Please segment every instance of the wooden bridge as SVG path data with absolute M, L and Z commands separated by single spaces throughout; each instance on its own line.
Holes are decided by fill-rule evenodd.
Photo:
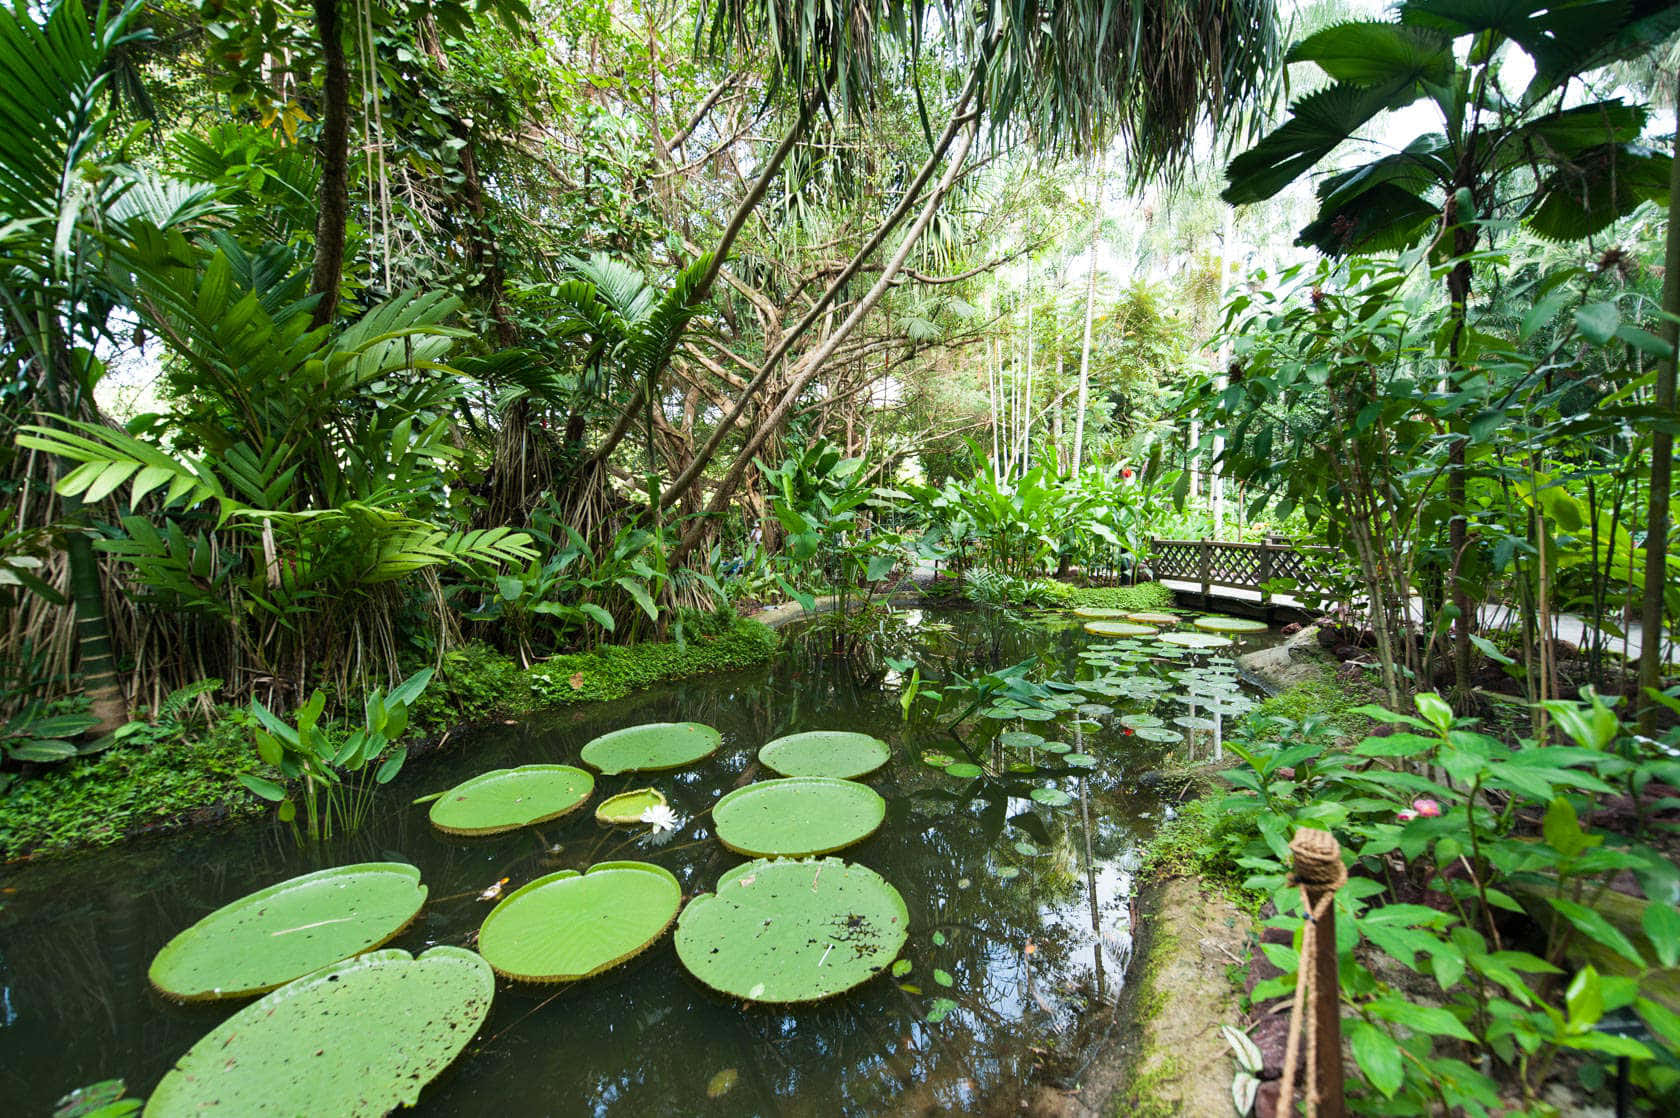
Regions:
M 1281 539 L 1271 538 L 1258 543 L 1161 539 L 1153 539 L 1149 563 L 1155 579 L 1182 593 L 1197 592 L 1207 601 L 1216 596 L 1265 605 L 1303 607 L 1301 591 L 1307 591 L 1306 598 L 1329 589 L 1320 578 L 1321 564 L 1315 560 L 1333 555 L 1335 549 L 1319 546 L 1302 547 Z M 1293 580 L 1296 592 L 1275 595 L 1266 584 L 1280 579 Z

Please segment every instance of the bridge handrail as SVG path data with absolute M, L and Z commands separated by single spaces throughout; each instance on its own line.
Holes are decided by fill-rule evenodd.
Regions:
M 1270 601 L 1271 593 L 1265 585 L 1276 578 L 1289 578 L 1304 588 L 1323 589 L 1323 585 L 1314 577 L 1311 561 L 1316 556 L 1334 554 L 1336 549 L 1321 545 L 1297 545 L 1292 542 L 1270 540 L 1257 542 L 1154 538 L 1151 542 L 1151 560 L 1156 578 L 1198 582 L 1205 597 L 1213 586 L 1258 591 L 1263 602 Z

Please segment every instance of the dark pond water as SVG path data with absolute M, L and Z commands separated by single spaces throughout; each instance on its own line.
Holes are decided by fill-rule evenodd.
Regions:
M 1171 758 L 1214 748 L 1215 725 L 1254 692 L 1173 672 L 1230 662 L 1217 653 L 1094 667 L 1080 656 L 1104 643 L 1063 619 L 1000 627 L 974 614 L 899 613 L 845 661 L 814 652 L 825 640 L 792 638 L 767 669 L 688 681 L 632 698 L 474 733 L 407 768 L 357 838 L 309 851 L 269 822 L 203 831 L 0 870 L 0 1113 L 42 1115 L 71 1087 L 122 1076 L 136 1095 L 148 1092 L 169 1065 L 233 1009 L 177 1006 L 152 994 L 145 976 L 150 959 L 171 936 L 216 907 L 263 886 L 321 866 L 369 860 L 407 861 L 420 868 L 431 895 L 420 919 L 391 945 L 417 952 L 437 943 L 469 945 L 490 905 L 476 895 L 504 876 L 510 889 L 545 873 L 611 858 L 648 858 L 674 871 L 688 895 L 711 890 L 721 872 L 742 861 L 711 838 L 704 810 L 730 788 L 767 774 L 755 764 L 758 746 L 784 733 L 823 728 L 867 730 L 894 745 L 895 760 L 869 780 L 890 802 L 886 826 L 842 856 L 875 869 L 901 891 L 911 915 L 909 991 L 885 975 L 833 1001 L 793 1010 L 743 1006 L 709 992 L 685 973 L 667 939 L 625 966 L 561 990 L 501 986 L 485 1029 L 423 1097 L 419 1112 L 438 1115 L 784 1115 L 1015 1114 L 1038 1085 L 1075 1086 L 1116 1039 L 1115 1008 L 1131 955 L 1130 901 L 1140 848 L 1167 811 L 1147 776 Z M 580 746 L 605 730 L 655 720 L 699 720 L 723 731 L 724 748 L 700 767 L 653 778 L 688 825 L 665 845 L 647 845 L 640 832 L 602 827 L 588 813 L 492 840 L 462 841 L 435 833 L 412 799 L 489 768 L 536 762 L 574 762 Z M 1056 766 L 1002 780 L 960 781 L 923 763 L 925 751 L 963 755 L 953 735 L 925 722 L 906 729 L 888 656 L 915 658 L 926 676 L 968 675 L 1037 655 L 1039 678 L 1160 680 L 1135 693 L 1082 696 L 1114 709 L 1038 722 L 981 721 L 966 739 L 975 756 L 1001 769 L 1056 761 L 1042 749 L 990 745 L 997 729 L 1030 730 L 1096 758 L 1090 771 Z M 651 781 L 631 774 L 598 780 L 596 798 Z M 1049 784 L 1073 797 L 1060 807 L 1034 802 L 1024 791 Z M 943 996 L 956 1004 L 934 1024 L 926 1020 Z M 934 967 L 953 977 L 949 990 L 931 980 Z M 1267 641 L 1244 636 L 1232 653 Z

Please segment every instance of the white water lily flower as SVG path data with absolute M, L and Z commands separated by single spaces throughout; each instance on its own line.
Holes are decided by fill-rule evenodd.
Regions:
M 665 832 L 674 832 L 681 822 L 678 816 L 672 808 L 663 804 L 656 804 L 644 809 L 639 818 L 641 822 L 648 824 L 655 836 Z

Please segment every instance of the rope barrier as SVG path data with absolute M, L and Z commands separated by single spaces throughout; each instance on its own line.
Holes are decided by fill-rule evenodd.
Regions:
M 1295 994 L 1293 998 L 1277 1114 L 1282 1118 L 1293 1116 L 1295 1083 L 1305 1015 L 1307 1068 L 1314 1069 L 1307 1076 L 1306 1111 L 1308 1118 L 1317 1116 L 1322 1086 L 1315 1071 L 1319 1067 L 1318 1038 L 1319 999 L 1323 994 L 1316 981 L 1319 925 L 1328 915 L 1333 921 L 1334 894 L 1349 880 L 1337 840 L 1329 832 L 1302 827 L 1289 845 L 1293 858 L 1292 882 L 1300 887 L 1307 919 L 1303 927 Z M 1339 990 L 1333 989 L 1327 995 L 1339 1003 Z

